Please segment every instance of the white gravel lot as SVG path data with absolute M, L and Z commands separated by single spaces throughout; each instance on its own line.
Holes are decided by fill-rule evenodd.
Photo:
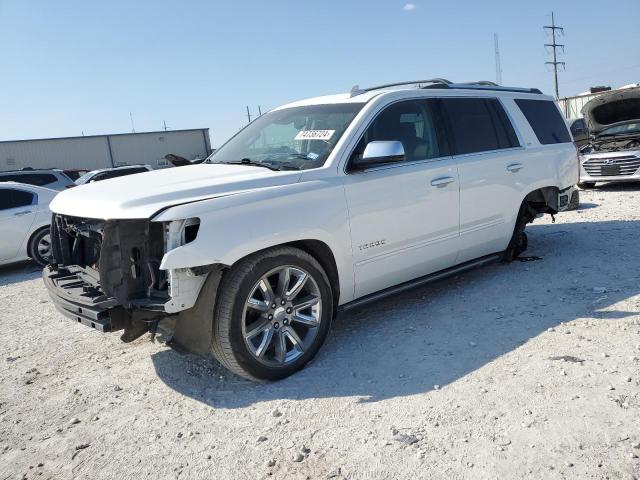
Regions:
M 559 215 L 554 225 L 546 217 L 528 227 L 530 254 L 543 260 L 492 266 L 376 303 L 340 317 L 318 359 L 302 372 L 276 384 L 254 384 L 233 377 L 211 360 L 185 355 L 144 337 L 131 344 L 122 344 L 116 335 L 102 335 L 57 315 L 34 266 L 22 264 L 0 270 L 0 478 L 165 479 L 304 478 L 393 479 L 523 478 L 640 479 L 640 187 L 605 187 L 582 194 L 580 210 Z

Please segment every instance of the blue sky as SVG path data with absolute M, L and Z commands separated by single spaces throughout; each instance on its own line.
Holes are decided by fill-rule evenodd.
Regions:
M 555 10 L 557 23 L 565 27 L 566 71 L 560 74 L 560 95 L 572 95 L 595 85 L 619 86 L 640 81 L 640 0 L 618 0 L 610 11 L 599 1 L 459 1 L 453 2 L 415 0 L 411 2 L 390 0 L 257 1 L 90 1 L 0 0 L 0 114 L 0 140 L 126 132 L 131 130 L 129 111 L 133 114 L 136 131 L 160 130 L 164 119 L 171 129 L 210 127 L 213 145 L 217 146 L 246 123 L 246 104 L 256 113 L 258 104 L 265 110 L 292 100 L 349 90 L 353 84 L 367 85 L 440 76 L 456 81 L 495 79 L 493 32 L 499 33 L 504 85 L 535 86 L 550 94 L 553 90 L 552 76 L 543 63 L 550 59 L 543 46 L 548 40 L 541 26 L 550 22 L 550 11 Z

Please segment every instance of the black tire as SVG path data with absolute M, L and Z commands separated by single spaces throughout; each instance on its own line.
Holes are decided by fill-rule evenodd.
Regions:
M 518 214 L 512 237 L 503 256 L 503 261 L 510 262 L 516 259 L 520 255 L 526 251 L 528 247 L 528 238 L 525 232 L 526 226 L 533 218 L 529 210 L 527 201 L 525 200 L 521 205 Z
M 252 380 L 276 380 L 284 378 L 302 369 L 316 354 L 324 342 L 329 331 L 332 319 L 333 305 L 332 292 L 328 277 L 317 260 L 304 251 L 291 247 L 275 247 L 251 255 L 237 262 L 224 274 L 219 288 L 213 322 L 213 330 L 211 350 L 214 357 L 225 367 L 237 375 Z M 304 270 L 313 278 L 320 294 L 320 324 L 311 344 L 306 348 L 301 356 L 290 363 L 286 363 L 280 366 L 269 366 L 259 362 L 246 344 L 242 331 L 246 301 L 257 283 L 265 275 L 273 270 L 284 266 L 293 266 Z
M 28 248 L 28 253 L 32 260 L 33 260 L 39 265 L 43 267 L 47 265 L 50 261 L 52 252 L 50 238 L 50 228 L 46 227 L 34 233 L 29 241 Z M 48 243 L 48 255 L 43 255 L 39 248 L 40 243 Z M 46 241 L 45 237 L 49 236 L 49 241 L 47 242 Z
M 584 182 L 576 184 L 578 187 L 584 190 L 594 188 L 596 184 L 595 182 Z

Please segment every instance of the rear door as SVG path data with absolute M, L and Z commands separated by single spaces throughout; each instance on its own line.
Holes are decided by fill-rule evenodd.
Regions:
M 523 187 L 519 183 L 527 183 L 526 176 L 532 174 L 531 167 L 527 170 L 522 154 L 524 150 L 501 103 L 497 98 L 483 97 L 442 98 L 443 109 L 448 122 L 454 157 L 459 169 L 460 181 L 460 253 L 457 261 L 463 262 L 505 249 L 512 234 L 512 219 L 518 211 L 521 202 L 520 193 Z
M 11 259 L 21 255 L 20 248 L 23 244 L 36 216 L 37 204 L 37 197 L 32 193 L 21 189 L 11 188 L 5 188 L 0 185 L 0 233 L 0 261 Z
M 356 288 L 355 295 L 359 297 L 448 267 L 456 263 L 459 213 L 458 175 L 456 163 L 449 155 L 444 138 L 444 129 L 437 101 L 421 99 L 401 101 L 386 107 L 371 123 L 352 155 L 351 160 L 362 153 L 369 142 L 385 140 L 402 141 L 406 157 L 405 161 L 373 167 L 365 171 L 350 171 L 345 178 L 345 189 L 350 219 Z

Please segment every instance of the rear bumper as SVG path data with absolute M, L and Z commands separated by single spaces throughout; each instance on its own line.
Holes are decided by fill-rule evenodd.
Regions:
M 115 299 L 107 297 L 89 282 L 83 279 L 83 274 L 80 269 L 66 268 L 60 268 L 56 270 L 49 266 L 43 269 L 43 280 L 50 296 L 57 310 L 66 317 L 76 322 L 102 332 L 108 332 L 124 328 L 126 313 L 122 308 L 118 307 Z
M 574 210 L 578 207 L 579 203 L 579 190 L 574 186 L 573 186 L 559 192 L 558 199 L 558 211 Z

